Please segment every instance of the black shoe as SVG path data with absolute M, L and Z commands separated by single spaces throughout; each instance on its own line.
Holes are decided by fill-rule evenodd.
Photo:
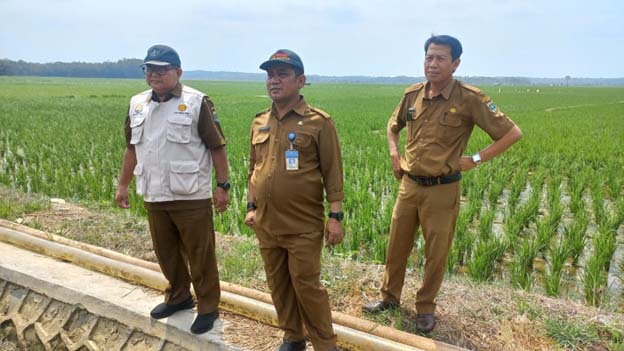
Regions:
M 193 334 L 201 334 L 209 331 L 213 328 L 214 322 L 218 319 L 219 313 L 217 309 L 216 311 L 204 314 L 198 314 L 190 329 Z
M 385 311 L 391 309 L 395 309 L 399 307 L 399 303 L 388 302 L 381 300 L 369 303 L 363 306 L 362 309 L 364 312 L 371 313 L 377 313 Z
M 151 317 L 155 319 L 159 319 L 166 318 L 177 312 L 181 310 L 192 309 L 195 304 L 191 295 L 187 300 L 177 304 L 170 304 L 162 303 L 153 308 L 150 313 Z
M 423 333 L 427 333 L 431 332 L 434 328 L 436 324 L 436 322 L 434 314 L 417 314 L 416 317 L 416 329 L 421 332 Z
M 273 351 L 305 351 L 306 349 L 306 342 L 305 340 L 299 341 L 291 341 L 283 340 L 283 343 L 277 348 Z

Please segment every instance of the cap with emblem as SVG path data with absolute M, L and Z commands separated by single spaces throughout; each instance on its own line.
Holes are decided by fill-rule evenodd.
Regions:
M 304 71 L 304 66 L 300 58 L 297 54 L 290 50 L 284 49 L 280 49 L 270 56 L 269 60 L 268 60 L 261 64 L 259 68 L 263 70 L 268 70 L 274 65 L 280 63 L 284 63 L 292 66 L 301 70 L 302 74 Z
M 181 63 L 180 58 L 177 52 L 172 48 L 168 46 L 162 45 L 154 45 L 148 49 L 147 54 L 142 65 L 143 66 L 148 65 L 152 65 L 163 66 L 172 65 L 177 67 L 181 67 Z

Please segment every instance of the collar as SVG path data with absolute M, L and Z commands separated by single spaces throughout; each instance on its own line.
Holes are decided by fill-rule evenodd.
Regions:
M 289 111 L 285 114 L 284 113 L 284 117 L 293 112 L 301 116 L 305 116 L 308 111 L 308 105 L 306 101 L 305 100 L 303 95 L 301 95 L 300 94 L 298 103 Z M 275 107 L 274 102 L 272 105 L 272 110 L 276 117 L 277 117 L 277 110 Z
M 176 97 L 180 97 L 182 93 L 182 84 L 178 82 L 174 88 L 169 92 L 168 92 L 163 101 L 164 102 L 168 102 L 171 98 Z M 152 90 L 151 96 L 151 100 L 156 102 L 160 102 L 156 93 Z
M 457 83 L 457 79 L 452 79 L 452 81 L 441 91 L 439 95 L 443 97 L 445 100 L 449 100 L 450 97 L 454 88 Z M 425 99 L 431 100 L 433 98 L 428 96 L 428 92 L 430 87 L 430 83 L 428 81 L 425 86 Z

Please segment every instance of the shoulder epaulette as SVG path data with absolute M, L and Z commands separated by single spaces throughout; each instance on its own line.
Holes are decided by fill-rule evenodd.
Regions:
M 461 81 L 459 81 L 459 85 L 464 88 L 475 93 L 480 94 L 483 92 L 478 88 L 465 83 Z
M 425 84 L 421 82 L 421 83 L 414 84 L 405 89 L 404 94 L 407 94 L 411 92 L 421 90 L 425 85 Z
M 311 110 L 319 114 L 325 118 L 331 118 L 330 114 L 318 108 L 310 106 L 310 110 Z
M 271 110 L 271 108 L 267 108 L 259 112 L 254 116 L 257 117 L 258 117 L 265 114 Z

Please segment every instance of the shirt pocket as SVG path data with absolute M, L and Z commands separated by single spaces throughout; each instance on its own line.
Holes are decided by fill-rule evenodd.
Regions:
M 143 165 L 142 163 L 138 163 L 135 167 L 133 173 L 135 177 L 136 185 L 136 193 L 140 195 L 144 195 L 145 194 L 146 186 L 147 181 L 146 183 L 144 172 Z
M 137 117 L 132 119 L 130 123 L 131 131 L 132 131 L 130 143 L 131 144 L 133 145 L 140 144 L 142 140 L 144 125 L 145 118 L 146 117 L 142 116 L 141 117 Z
M 452 144 L 456 142 L 464 133 L 466 124 L 462 117 L 458 114 L 445 112 L 439 116 L 439 124 L 442 140 L 448 143 Z
M 314 135 L 306 133 L 297 132 L 295 140 L 293 141 L 293 145 L 294 149 L 298 151 L 299 156 L 300 168 L 302 164 L 308 164 L 317 160 L 318 156 L 315 139 Z
M 183 116 L 174 115 L 167 118 L 167 140 L 176 143 L 189 143 L 191 139 L 192 118 Z
M 199 164 L 194 161 L 177 161 L 170 163 L 170 178 L 169 185 L 172 193 L 185 195 L 192 194 L 198 191 Z
M 259 165 L 263 163 L 267 156 L 268 150 L 270 133 L 266 132 L 259 132 L 253 137 L 252 144 L 253 145 L 256 158 L 256 165 Z
M 293 142 L 294 147 L 302 150 L 308 148 L 309 148 L 312 143 L 313 139 L 313 136 L 309 134 L 303 133 L 297 133 L 296 136 L 295 140 Z

